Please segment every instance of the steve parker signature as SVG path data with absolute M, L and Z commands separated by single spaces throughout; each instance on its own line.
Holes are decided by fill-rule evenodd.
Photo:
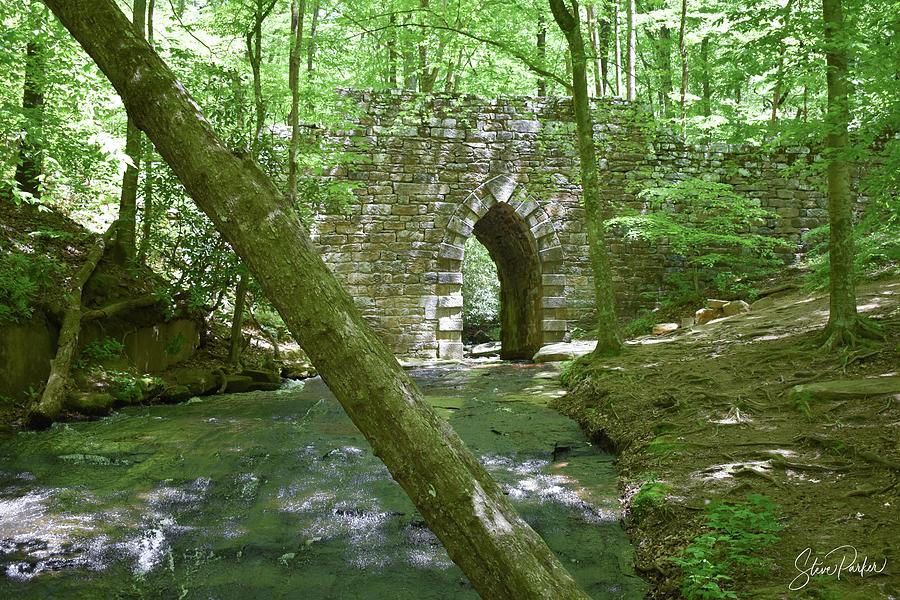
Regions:
M 842 545 L 831 550 L 822 556 L 814 555 L 811 548 L 806 548 L 795 558 L 794 565 L 798 575 L 789 583 L 789 590 L 796 591 L 802 589 L 815 577 L 832 576 L 839 580 L 844 575 L 857 575 L 861 577 L 884 572 L 887 564 L 886 558 L 879 564 L 877 560 L 870 560 L 868 556 L 860 556 L 856 548 L 851 545 Z

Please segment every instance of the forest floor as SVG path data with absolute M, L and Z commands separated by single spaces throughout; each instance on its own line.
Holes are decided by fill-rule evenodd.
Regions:
M 858 302 L 861 312 L 880 325 L 885 341 L 844 353 L 830 353 L 819 348 L 819 336 L 828 316 L 828 295 L 789 291 L 757 302 L 752 311 L 665 336 L 633 340 L 620 357 L 577 364 L 571 372 L 578 384 L 556 407 L 577 420 L 594 439 L 616 453 L 627 517 L 626 526 L 635 545 L 638 570 L 654 584 L 653 598 L 675 597 L 691 588 L 698 598 L 726 598 L 729 590 L 741 598 L 802 598 L 867 599 L 900 597 L 900 488 L 900 278 L 859 285 Z M 671 559 L 681 556 L 681 567 Z

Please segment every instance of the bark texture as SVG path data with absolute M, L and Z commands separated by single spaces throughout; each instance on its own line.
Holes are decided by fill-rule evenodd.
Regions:
M 235 292 L 235 299 L 230 336 L 229 357 L 229 363 L 235 367 L 239 365 L 244 343 L 243 332 L 242 334 L 248 287 L 247 275 L 244 273 L 240 273 Z
M 303 32 L 303 23 L 306 6 L 305 0 L 292 0 L 291 7 L 291 40 L 289 60 L 289 86 L 291 94 L 291 108 L 290 117 L 291 137 L 289 150 L 288 195 L 292 205 L 295 206 L 297 201 L 298 171 L 298 155 L 300 139 L 300 124 L 299 109 L 300 87 L 300 69 Z
M 605 355 L 620 351 L 621 343 L 617 331 L 611 267 L 605 243 L 605 235 L 599 189 L 599 175 L 593 137 L 593 128 L 587 82 L 587 60 L 578 18 L 579 14 L 576 0 L 571 0 L 572 6 L 571 12 L 563 0 L 549 0 L 555 20 L 566 37 L 572 59 L 573 75 L 573 100 L 575 112 L 583 195 L 585 206 L 585 221 L 588 237 L 589 253 L 594 279 L 597 312 L 598 340 L 594 354 Z
M 126 167 L 123 177 L 117 223 L 117 232 L 113 255 L 117 261 L 123 263 L 135 260 L 136 248 L 137 194 L 139 179 L 139 172 L 141 157 L 141 133 L 129 116 L 127 123 L 125 151 L 131 162 Z M 145 0 L 133 0 L 133 27 L 138 36 L 144 36 L 147 4 Z
M 822 0 L 827 70 L 827 109 L 826 120 L 828 131 L 826 138 L 826 147 L 828 152 L 827 185 L 829 223 L 830 288 L 829 319 L 826 329 L 829 346 L 840 346 L 852 344 L 858 325 L 853 267 L 854 247 L 852 235 L 852 202 L 850 186 L 850 167 L 846 154 L 849 143 L 848 126 L 850 119 L 848 77 L 848 52 L 844 36 L 844 26 L 841 0 Z
M 627 8 L 626 19 L 627 43 L 626 100 L 633 101 L 636 97 L 636 55 L 637 51 L 635 22 L 636 4 L 635 0 L 626 0 L 627 4 Z
M 352 300 L 329 271 L 295 213 L 283 205 L 281 193 L 254 162 L 238 158 L 224 147 L 197 105 L 159 57 L 130 28 L 112 0 L 44 0 L 107 75 L 140 128 L 145 131 L 191 195 L 255 276 L 338 400 L 418 508 L 429 525 L 484 599 L 586 598 L 543 541 L 517 514 L 506 497 L 446 422 L 434 412 L 377 334 L 362 318 Z
M 19 158 L 15 174 L 15 180 L 22 191 L 30 194 L 37 199 L 41 198 L 42 152 L 42 140 L 44 100 L 43 87 L 43 80 L 45 76 L 44 51 L 37 39 L 30 39 L 26 46 L 25 76 L 22 107 L 23 113 L 28 120 L 28 127 L 19 149 Z M 41 28 L 43 19 L 33 8 L 29 17 L 33 36 Z

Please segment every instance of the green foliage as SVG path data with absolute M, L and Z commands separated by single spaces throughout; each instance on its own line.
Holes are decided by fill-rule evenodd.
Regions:
M 500 302 L 500 286 L 496 267 L 487 250 L 474 236 L 470 236 L 465 245 L 465 253 L 462 267 L 463 281 L 462 291 L 463 301 L 464 336 L 467 341 L 482 342 L 498 338 L 491 335 L 492 331 L 498 329 Z
M 169 355 L 175 355 L 179 354 L 182 350 L 186 341 L 185 337 L 182 333 L 178 333 L 178 334 L 170 339 L 167 343 L 164 349 L 164 352 Z
M 643 483 L 636 494 L 632 497 L 630 505 L 630 511 L 631 517 L 639 521 L 648 515 L 650 512 L 664 509 L 665 505 L 665 499 L 671 488 L 669 486 L 658 481 L 655 475 L 650 474 L 647 481 Z
M 18 252 L 0 253 L 0 323 L 8 322 L 17 323 L 27 320 L 32 316 L 37 302 L 42 297 L 58 286 L 58 281 L 63 273 L 63 266 L 51 257 L 40 255 L 31 255 Z
M 681 259 L 681 270 L 669 276 L 669 284 L 682 290 L 680 294 L 692 294 L 700 298 L 707 289 L 729 294 L 747 294 L 752 290 L 749 280 L 767 275 L 784 264 L 774 251 L 788 245 L 783 241 L 760 232 L 766 221 L 776 219 L 777 215 L 760 207 L 758 202 L 735 193 L 730 185 L 693 178 L 664 187 L 646 189 L 639 196 L 647 203 L 644 212 L 612 218 L 606 224 L 629 240 L 641 240 L 667 247 Z
M 622 328 L 622 334 L 626 339 L 636 337 L 650 333 L 653 327 L 660 322 L 660 317 L 656 312 L 647 310 L 642 310 L 639 314 Z
M 92 363 L 101 363 L 105 361 L 115 359 L 120 357 L 124 350 L 124 345 L 120 342 L 112 338 L 103 338 L 105 339 L 91 341 L 82 348 L 80 355 Z
M 690 545 L 671 560 L 681 568 L 684 574 L 682 592 L 686 598 L 707 600 L 737 598 L 736 592 L 726 589 L 737 570 L 750 571 L 764 568 L 770 562 L 755 555 L 763 548 L 776 542 L 782 527 L 777 521 L 776 508 L 767 497 L 756 494 L 749 494 L 745 502 L 736 503 L 724 502 L 714 503 L 707 511 L 705 521 L 705 531 L 693 539 Z
M 862 217 L 853 229 L 854 257 L 854 269 L 857 281 L 900 273 L 900 190 L 900 141 L 893 140 L 888 164 L 875 169 L 866 183 L 873 196 Z M 828 287 L 830 265 L 828 250 L 829 230 L 827 225 L 807 232 L 803 240 L 810 248 L 806 260 L 811 269 L 807 282 L 808 286 L 815 289 Z M 891 175 L 886 174 L 887 169 L 891 171 Z
M 132 404 L 140 401 L 143 396 L 144 385 L 141 379 L 132 373 L 125 371 L 106 371 L 106 377 L 109 393 L 119 402 L 127 404 Z

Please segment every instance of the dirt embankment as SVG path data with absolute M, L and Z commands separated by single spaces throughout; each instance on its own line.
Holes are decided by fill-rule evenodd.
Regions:
M 828 296 L 790 292 L 758 302 L 751 312 L 666 336 L 633 341 L 620 357 L 586 365 L 572 393 L 560 400 L 558 408 L 578 420 L 594 439 L 616 451 L 624 499 L 630 513 L 626 525 L 637 549 L 638 569 L 654 583 L 654 598 L 678 597 L 687 578 L 694 577 L 694 597 L 724 598 L 726 589 L 741 598 L 900 598 L 900 486 L 900 435 L 900 279 L 862 285 L 859 290 L 859 309 L 881 326 L 886 341 L 843 354 L 823 352 L 815 342 L 827 319 Z M 714 509 L 723 501 L 745 506 L 750 494 L 762 495 L 775 504 L 776 538 L 764 546 L 753 530 L 764 525 L 749 510 L 731 510 L 725 524 L 709 522 L 725 514 Z M 757 564 L 727 559 L 727 550 L 744 543 Z M 693 564 L 683 569 L 669 558 L 679 554 Z M 705 597 L 696 589 L 710 583 Z

